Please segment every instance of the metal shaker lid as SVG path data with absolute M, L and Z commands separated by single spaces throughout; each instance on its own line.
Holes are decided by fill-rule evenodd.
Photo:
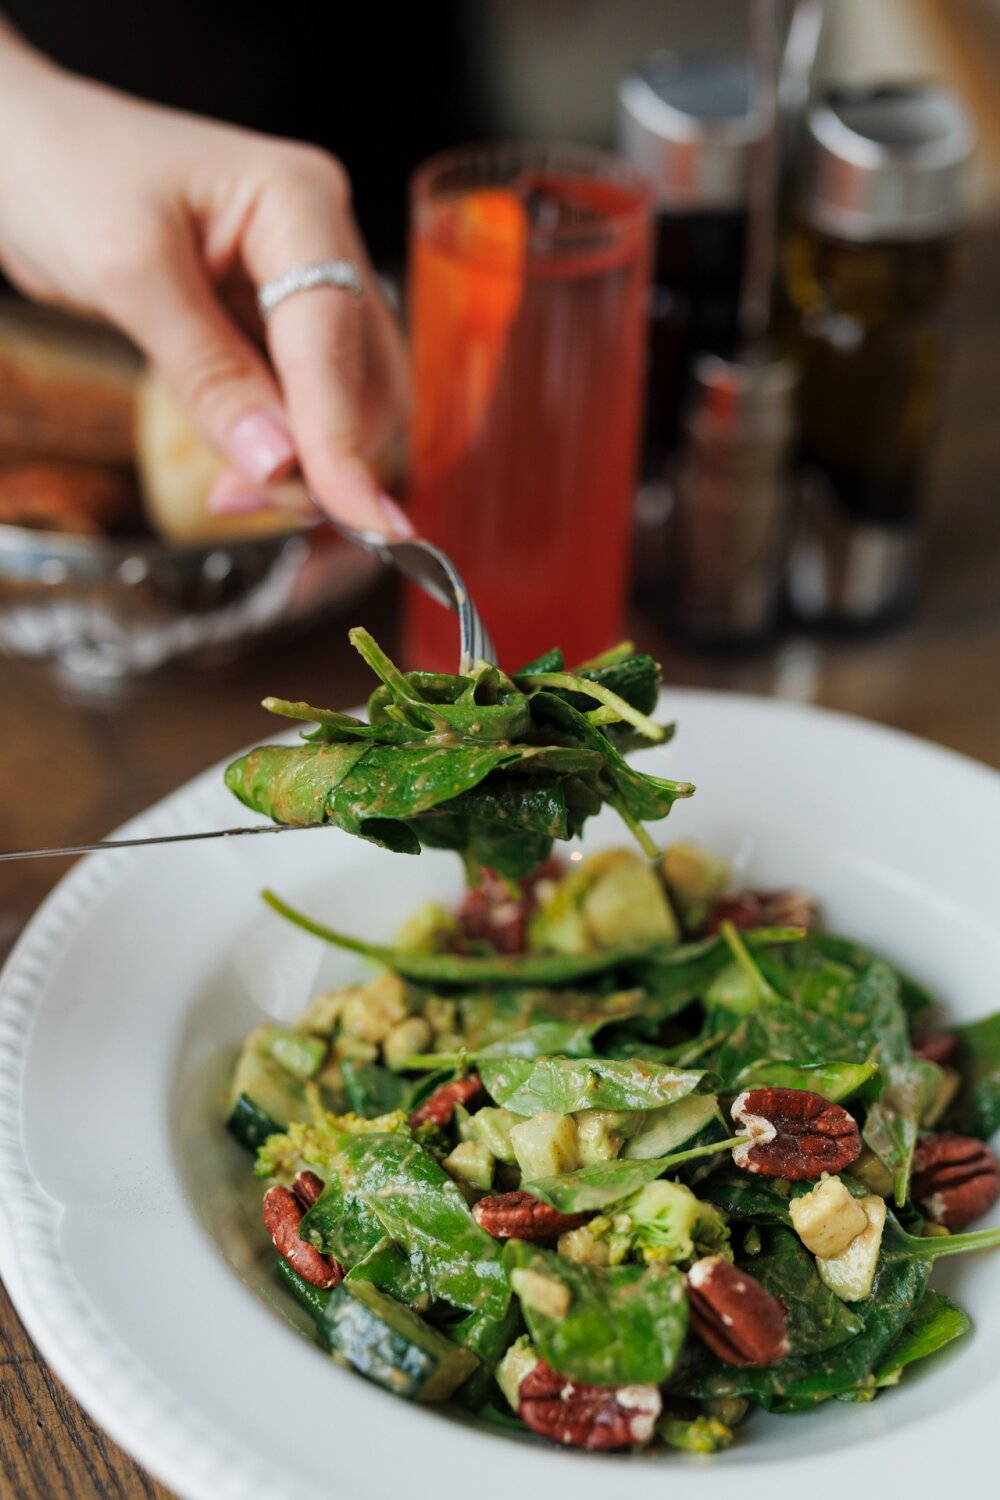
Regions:
M 751 81 L 747 59 L 735 57 L 684 56 L 662 51 L 647 58 L 618 84 L 620 149 L 652 178 L 659 207 L 675 211 L 736 210 L 746 202 L 747 148 L 760 132 L 751 108 Z
M 794 407 L 798 384 L 798 373 L 793 363 L 786 359 L 727 359 L 714 355 L 703 355 L 696 360 L 692 373 L 689 429 L 696 436 L 780 445 L 790 438 L 794 423 Z
M 923 238 L 954 230 L 960 218 L 960 173 L 975 141 L 966 113 L 949 90 L 927 81 L 879 86 L 830 90 L 808 113 L 800 167 L 802 213 L 818 230 L 852 241 Z

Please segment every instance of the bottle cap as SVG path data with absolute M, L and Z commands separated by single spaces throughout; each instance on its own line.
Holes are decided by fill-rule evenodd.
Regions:
M 688 430 L 699 436 L 726 439 L 754 440 L 781 445 L 791 436 L 794 423 L 794 403 L 798 386 L 798 373 L 793 363 L 786 359 L 727 359 L 714 355 L 702 355 L 694 362 L 690 406 L 687 417 Z
M 929 81 L 830 90 L 808 113 L 800 165 L 801 203 L 805 220 L 820 231 L 852 242 L 927 238 L 952 232 L 960 219 L 959 176 L 975 140 L 966 113 L 950 91 Z
M 618 84 L 620 149 L 652 178 L 659 208 L 674 211 L 737 210 L 745 204 L 747 193 L 747 147 L 761 132 L 751 108 L 751 79 L 746 58 L 677 55 L 662 51 L 647 58 Z

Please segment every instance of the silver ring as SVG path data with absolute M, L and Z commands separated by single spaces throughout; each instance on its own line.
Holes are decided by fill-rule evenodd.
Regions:
M 257 304 L 261 317 L 265 319 L 286 299 L 300 292 L 323 286 L 332 286 L 343 290 L 356 299 L 363 295 L 363 283 L 357 264 L 347 259 L 332 259 L 296 266 L 267 282 L 257 293 Z

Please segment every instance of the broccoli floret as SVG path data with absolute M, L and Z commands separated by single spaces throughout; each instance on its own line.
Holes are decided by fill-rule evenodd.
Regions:
M 732 1261 L 727 1220 L 716 1206 L 700 1201 L 689 1188 L 678 1182 L 657 1180 L 632 1195 L 606 1214 L 593 1217 L 586 1225 L 559 1238 L 559 1252 L 584 1264 L 619 1265 L 626 1261 L 681 1263 L 714 1253 Z
M 657 1425 L 657 1433 L 670 1447 L 699 1454 L 711 1454 L 724 1450 L 732 1443 L 733 1435 L 731 1428 L 715 1417 L 700 1415 L 692 1419 L 666 1414 Z
M 694 1232 L 695 1258 L 711 1255 L 721 1255 L 728 1260 L 733 1261 L 733 1254 L 730 1245 L 730 1233 L 727 1219 L 721 1210 L 714 1205 L 699 1200 L 699 1213 Z
M 418 907 L 403 924 L 396 936 L 395 948 L 409 952 L 434 953 L 445 952 L 461 934 L 461 928 L 457 918 L 441 903 L 427 902 Z
M 647 1262 L 662 1261 L 677 1263 L 693 1259 L 705 1254 L 728 1254 L 729 1233 L 725 1218 L 715 1206 L 701 1201 L 684 1184 L 657 1179 L 623 1202 L 611 1221 L 612 1234 L 616 1237 L 627 1236 L 631 1254 Z
M 259 1149 L 253 1175 L 260 1177 L 275 1177 L 280 1181 L 291 1182 L 304 1167 L 318 1167 L 323 1175 L 329 1174 L 332 1159 L 337 1153 L 339 1137 L 345 1134 L 389 1133 L 412 1134 L 405 1111 L 396 1111 L 370 1120 L 353 1113 L 338 1115 L 319 1110 L 313 1120 L 293 1122 L 285 1132 L 271 1135 Z

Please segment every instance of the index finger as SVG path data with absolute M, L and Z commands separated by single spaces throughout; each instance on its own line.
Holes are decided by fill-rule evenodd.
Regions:
M 364 290 L 360 300 L 338 286 L 320 286 L 291 295 L 270 313 L 267 323 L 268 348 L 280 382 L 302 469 L 315 498 L 333 517 L 359 528 L 388 533 L 399 529 L 395 507 L 381 492 L 365 459 L 365 430 L 371 415 L 365 410 L 371 300 L 379 297 L 377 283 L 345 204 L 340 198 L 334 181 L 291 178 L 259 208 L 260 221 L 249 226 L 243 243 L 246 269 L 258 287 L 295 267 L 330 259 L 346 259 L 357 266 Z

